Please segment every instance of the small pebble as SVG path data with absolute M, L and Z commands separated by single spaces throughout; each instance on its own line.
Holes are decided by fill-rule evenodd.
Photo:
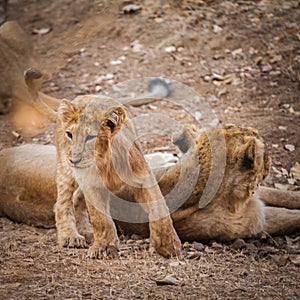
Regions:
M 233 248 L 237 250 L 242 250 L 240 249 L 246 248 L 246 244 L 244 240 L 242 239 L 236 239 L 232 245 Z

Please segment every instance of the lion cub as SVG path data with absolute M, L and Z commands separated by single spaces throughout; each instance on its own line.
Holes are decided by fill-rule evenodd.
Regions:
M 57 147 L 57 183 L 58 195 L 55 207 L 55 214 L 59 245 L 74 247 L 85 247 L 85 237 L 79 234 L 76 225 L 72 196 L 78 185 L 83 192 L 93 229 L 94 235 L 94 243 L 89 249 L 88 255 L 93 258 L 97 258 L 107 255 L 114 255 L 117 251 L 119 242 L 115 225 L 110 214 L 110 193 L 116 193 L 125 188 L 132 190 L 135 198 L 146 210 L 149 216 L 150 239 L 151 243 L 158 253 L 166 257 L 178 255 L 181 248 L 181 243 L 174 228 L 169 212 L 159 188 L 151 171 L 148 167 L 140 150 L 135 141 L 135 132 L 128 117 L 125 108 L 113 100 L 94 96 L 82 96 L 76 98 L 72 103 L 68 101 L 62 101 L 58 111 L 56 135 Z

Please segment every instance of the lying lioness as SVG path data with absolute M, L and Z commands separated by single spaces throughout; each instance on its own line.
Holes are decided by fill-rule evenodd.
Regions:
M 40 132 L 40 128 L 48 118 L 48 116 L 44 116 L 38 111 L 34 107 L 28 88 L 24 79 L 24 72 L 27 68 L 38 65 L 36 57 L 33 53 L 32 44 L 26 34 L 18 24 L 13 21 L 9 21 L 0 26 L 0 76 L 1 80 L 0 89 L 0 114 L 5 114 L 11 111 L 11 118 L 17 129 L 22 128 L 22 135 L 33 135 Z M 59 102 L 58 100 L 41 92 L 37 92 L 42 101 L 53 108 L 57 107 Z M 32 83 L 37 91 L 41 85 L 42 81 L 37 79 Z
M 177 164 L 163 171 L 159 170 L 156 175 L 160 177 L 159 184 L 163 194 L 169 194 L 174 187 L 181 173 L 195 165 L 199 166 L 199 176 L 192 193 L 182 205 L 171 213 L 174 226 L 181 240 L 203 240 L 216 239 L 222 241 L 249 237 L 263 231 L 273 234 L 286 234 L 300 230 L 300 196 L 299 192 L 282 191 L 275 189 L 258 186 L 268 171 L 269 159 L 263 141 L 253 129 L 236 126 L 224 126 L 209 133 L 210 139 L 206 133 L 202 133 L 196 144 L 185 153 Z M 55 171 L 56 153 L 54 146 L 31 145 L 25 145 L 15 148 L 5 149 L 0 152 L 0 162 L 1 166 L 0 209 L 1 215 L 16 221 L 37 226 L 50 227 L 55 225 L 53 209 L 56 197 Z M 227 148 L 226 159 L 226 167 L 222 181 L 212 200 L 203 208 L 199 208 L 199 200 L 204 189 L 210 171 L 211 153 L 219 149 L 210 149 L 208 144 L 210 140 L 218 141 L 221 135 L 225 138 Z M 88 218 L 84 203 L 80 198 L 75 196 L 73 200 L 78 229 L 81 234 L 86 234 Z M 114 220 L 125 233 L 134 233 L 146 236 L 150 233 L 147 223 L 140 224 Z M 123 190 L 118 196 L 129 201 L 137 201 L 130 190 Z M 167 198 L 167 203 L 172 211 L 172 201 L 177 202 L 177 198 Z M 279 206 L 284 206 L 290 209 L 276 207 L 264 206 L 262 200 L 270 205 Z M 176 191 L 176 195 L 180 198 L 185 192 Z M 213 144 L 217 147 L 218 142 Z

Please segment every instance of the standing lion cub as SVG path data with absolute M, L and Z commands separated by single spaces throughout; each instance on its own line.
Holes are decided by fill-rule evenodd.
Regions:
M 94 242 L 89 251 L 89 256 L 95 258 L 110 254 L 115 254 L 118 249 L 118 238 L 115 225 L 110 214 L 110 192 L 116 193 L 125 188 L 131 189 L 137 202 L 143 203 L 149 217 L 150 239 L 152 244 L 159 254 L 167 257 L 180 254 L 181 243 L 173 226 L 169 211 L 155 179 L 135 141 L 135 133 L 127 114 L 126 109 L 115 101 L 107 98 L 100 98 L 96 96 L 77 97 L 73 102 L 63 101 L 58 110 L 56 127 L 57 161 L 57 201 L 55 205 L 55 215 L 59 244 L 71 247 L 81 247 L 85 245 L 85 237 L 78 233 L 76 226 L 72 197 L 78 185 L 84 195 L 94 233 Z M 126 178 L 126 183 L 122 179 Z

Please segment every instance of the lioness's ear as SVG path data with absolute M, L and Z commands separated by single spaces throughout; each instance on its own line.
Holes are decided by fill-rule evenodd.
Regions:
M 244 140 L 244 144 L 241 149 L 240 154 L 240 158 L 242 162 L 242 166 L 248 169 L 261 170 L 265 169 L 264 168 L 265 148 L 265 143 L 254 137 L 245 137 Z
M 173 134 L 172 137 L 172 142 L 176 145 L 177 145 L 180 150 L 184 153 L 186 153 L 194 144 L 195 146 L 196 136 L 196 128 L 193 126 L 184 126 L 180 131 Z
M 109 127 L 112 134 L 117 128 L 121 128 L 122 124 L 126 121 L 126 114 L 125 110 L 121 107 L 111 107 L 105 115 L 105 125 Z
M 75 107 L 69 100 L 63 99 L 60 104 L 60 105 L 58 109 L 58 115 L 60 119 L 64 122 L 66 122 L 70 121 L 75 118 L 74 117 L 76 112 L 76 108 Z
M 271 156 L 268 150 L 266 148 L 264 155 L 264 167 L 263 178 L 267 178 L 266 177 L 269 173 L 271 165 Z

